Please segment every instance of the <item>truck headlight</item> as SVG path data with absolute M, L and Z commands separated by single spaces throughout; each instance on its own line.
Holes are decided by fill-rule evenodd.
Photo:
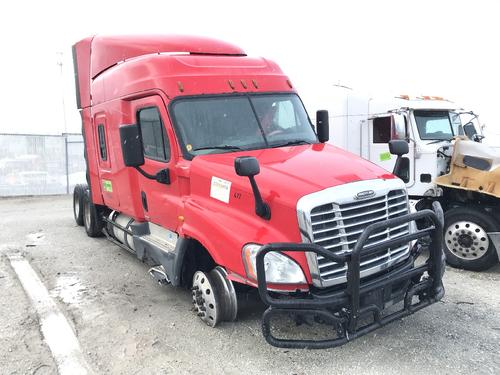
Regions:
M 303 272 L 300 267 L 295 261 L 283 254 L 274 251 L 266 254 L 264 258 L 264 266 L 266 274 L 266 280 L 269 283 L 296 284 L 307 283 Z M 258 252 L 262 246 L 257 244 L 248 244 L 243 247 L 242 254 L 247 276 L 253 280 L 257 280 L 256 257 Z

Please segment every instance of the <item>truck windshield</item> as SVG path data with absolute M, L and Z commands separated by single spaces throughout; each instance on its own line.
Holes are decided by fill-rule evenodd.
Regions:
M 423 140 L 447 140 L 453 138 L 454 134 L 450 118 L 448 111 L 436 111 L 420 110 L 422 111 L 415 110 L 414 115 L 420 137 Z
M 172 113 L 175 127 L 181 142 L 185 156 L 191 158 L 196 155 L 231 152 L 242 150 L 260 149 L 292 145 L 316 143 L 317 139 L 305 110 L 298 96 L 294 94 L 261 94 L 259 95 L 231 95 L 204 97 L 196 97 L 177 99 L 172 105 Z

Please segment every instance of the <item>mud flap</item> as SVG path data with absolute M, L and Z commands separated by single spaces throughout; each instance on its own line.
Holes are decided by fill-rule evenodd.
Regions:
M 487 234 L 493 243 L 495 248 L 496 249 L 499 261 L 500 261 L 500 232 L 489 232 Z

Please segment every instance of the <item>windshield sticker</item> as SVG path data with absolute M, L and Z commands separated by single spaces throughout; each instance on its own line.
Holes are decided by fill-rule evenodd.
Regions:
M 192 149 L 193 148 L 191 144 L 187 144 L 186 147 L 186 148 L 189 153 Z
M 381 152 L 379 156 L 380 160 L 381 161 L 386 161 L 391 160 L 391 156 L 390 152 L 383 152 L 382 154 Z
M 229 203 L 230 190 L 231 186 L 231 182 L 226 180 L 221 179 L 217 177 L 213 176 L 211 180 L 210 196 L 215 199 L 219 200 L 226 203 Z

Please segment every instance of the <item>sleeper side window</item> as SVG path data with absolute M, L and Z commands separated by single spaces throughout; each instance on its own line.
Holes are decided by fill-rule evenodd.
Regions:
M 373 119 L 373 143 L 388 143 L 391 139 L 391 117 L 380 117 Z
M 162 123 L 159 111 L 156 107 L 151 107 L 149 108 L 145 108 L 138 111 L 138 123 L 140 128 L 144 151 L 145 156 L 151 159 L 163 161 L 170 161 L 170 148 L 165 129 Z
M 99 147 L 101 160 L 106 161 L 107 159 L 107 151 L 105 133 L 104 125 L 99 123 L 98 128 L 98 133 Z

